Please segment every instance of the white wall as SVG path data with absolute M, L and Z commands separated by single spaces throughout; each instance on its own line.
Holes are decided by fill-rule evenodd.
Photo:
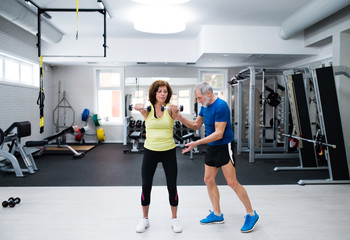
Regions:
M 36 102 L 38 97 L 39 92 L 38 88 L 5 83 L 0 81 L 0 109 L 1 113 L 0 118 L 0 128 L 6 130 L 13 122 L 24 121 L 30 121 L 32 133 L 30 137 L 24 138 L 24 142 L 30 140 L 39 140 L 52 134 L 52 102 L 50 94 L 51 84 L 51 70 L 44 63 L 44 86 L 46 95 L 44 113 L 44 134 L 39 134 L 39 108 Z M 1 17 L 0 18 L 0 51 L 19 58 L 35 63 L 39 63 L 39 58 L 37 57 L 36 38 L 31 34 L 25 31 Z

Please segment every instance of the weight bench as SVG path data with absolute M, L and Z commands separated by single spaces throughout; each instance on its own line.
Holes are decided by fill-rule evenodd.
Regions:
M 196 134 L 192 133 L 189 133 L 187 134 L 183 136 L 182 135 L 182 140 L 184 140 L 185 144 L 191 142 L 191 141 L 195 141 L 201 138 L 200 137 L 200 136 Z M 197 147 L 194 148 L 194 149 L 190 151 L 190 159 L 193 159 L 193 154 L 197 154 L 201 153 L 199 152 Z
M 136 131 L 132 132 L 129 136 L 129 139 L 130 137 L 133 141 L 133 144 L 132 149 L 124 149 L 123 152 L 126 153 L 142 153 L 143 151 L 143 149 L 139 149 L 139 141 L 141 137 L 141 131 Z
M 23 122 L 14 122 L 4 133 L 0 128 L 0 135 L 2 135 L 0 139 L 0 155 L 3 159 L 0 162 L 0 170 L 7 172 L 14 172 L 17 177 L 24 177 L 23 172 L 27 172 L 32 174 L 39 170 L 36 165 L 33 157 L 31 153 L 26 151 L 24 147 L 21 142 L 21 137 L 31 136 L 31 125 L 29 121 L 25 121 Z M 19 152 L 19 153 L 26 167 L 27 168 L 21 168 L 17 158 L 15 156 L 15 151 Z M 6 142 L 10 142 L 12 144 L 8 144 L 9 150 L 7 151 L 3 150 L 3 147 Z
M 26 142 L 26 147 L 40 147 L 42 148 L 39 153 L 38 153 L 35 155 L 41 156 L 47 148 L 53 147 L 60 148 L 66 148 L 71 151 L 74 155 L 73 157 L 76 158 L 80 158 L 84 156 L 84 153 L 82 152 L 78 152 L 75 150 L 70 146 L 66 144 L 56 144 L 50 143 L 55 140 L 56 140 L 62 136 L 69 133 L 71 134 L 74 133 L 74 129 L 73 127 L 69 127 L 40 141 L 30 141 Z

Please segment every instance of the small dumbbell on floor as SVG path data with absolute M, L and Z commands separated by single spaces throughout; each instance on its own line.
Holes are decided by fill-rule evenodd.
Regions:
M 12 197 L 7 200 L 9 201 L 4 201 L 3 200 L 2 205 L 5 209 L 8 206 L 12 208 L 16 206 L 15 205 L 20 203 L 21 201 L 21 199 L 17 197 L 18 198 L 14 198 Z

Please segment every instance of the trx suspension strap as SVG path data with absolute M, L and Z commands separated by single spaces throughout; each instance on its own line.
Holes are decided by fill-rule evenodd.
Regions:
M 76 35 L 76 40 L 78 40 L 78 15 L 79 9 L 78 11 L 79 5 L 79 0 L 76 0 L 76 11 L 77 17 L 76 28 L 77 26 Z
M 42 56 L 40 56 L 40 80 L 39 95 L 37 101 L 37 105 L 39 105 L 40 115 L 40 133 L 43 133 L 44 131 L 44 103 L 45 97 L 44 93 L 43 80 L 43 68 L 42 64 L 43 60 Z

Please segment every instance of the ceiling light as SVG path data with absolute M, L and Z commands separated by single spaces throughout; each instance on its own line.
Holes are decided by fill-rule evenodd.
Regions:
M 158 34 L 169 34 L 183 32 L 186 28 L 186 20 L 183 13 L 178 11 L 172 8 L 162 8 L 158 7 L 156 8 L 145 8 L 137 14 L 134 20 L 134 28 L 139 31 Z
M 134 2 L 142 4 L 147 4 L 152 5 L 150 4 L 157 5 L 169 5 L 180 4 L 185 3 L 191 1 L 189 0 L 131 0 Z

